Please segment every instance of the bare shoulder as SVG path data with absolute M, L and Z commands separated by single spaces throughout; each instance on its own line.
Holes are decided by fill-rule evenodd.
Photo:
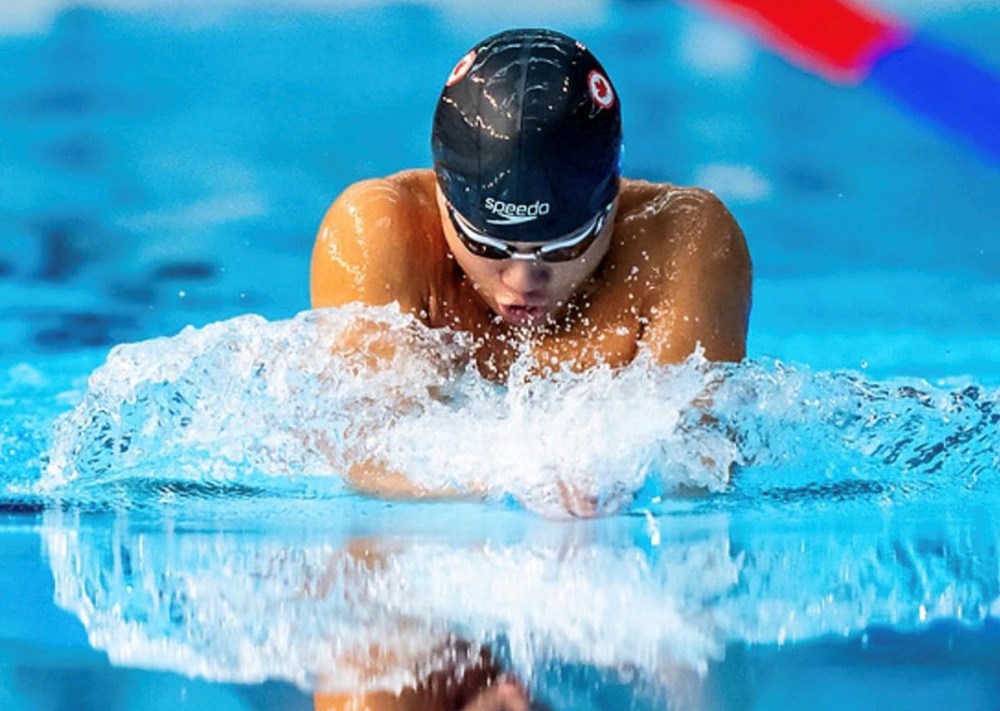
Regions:
M 729 211 L 719 198 L 710 191 L 702 188 L 679 186 L 668 183 L 656 183 L 640 180 L 623 180 L 621 191 L 621 209 L 626 220 L 635 221 L 658 221 L 666 219 L 675 220 L 679 218 L 686 223 L 690 221 L 705 221 L 715 223 L 730 223 L 735 226 L 735 221 Z
M 621 222 L 627 233 L 643 233 L 646 249 L 669 253 L 673 257 L 681 256 L 679 250 L 710 259 L 729 259 L 749 265 L 749 255 L 743 233 L 734 217 L 721 200 L 710 191 L 696 187 L 686 187 L 665 183 L 655 183 L 639 180 L 624 180 L 621 193 Z
M 381 178 L 359 181 L 346 188 L 329 207 L 318 230 L 312 256 L 310 290 L 313 307 L 332 306 L 354 301 L 377 304 L 399 301 L 404 308 L 412 306 L 421 257 L 429 252 L 425 243 L 432 235 L 436 217 L 431 171 L 411 170 Z
M 432 207 L 434 197 L 432 177 L 429 170 L 407 170 L 387 177 L 362 180 L 347 187 L 332 203 L 325 216 L 318 235 L 322 239 L 345 238 L 353 234 L 362 237 L 360 227 L 368 227 L 372 219 L 383 220 L 411 216 Z
M 752 287 L 752 271 L 750 257 L 742 230 L 726 206 L 712 192 L 699 188 L 630 181 L 623 187 L 620 219 L 622 253 L 634 266 L 630 272 L 645 285 L 645 312 L 650 323 L 641 338 L 660 362 L 672 363 L 684 360 L 700 343 L 707 359 L 737 361 L 744 357 Z

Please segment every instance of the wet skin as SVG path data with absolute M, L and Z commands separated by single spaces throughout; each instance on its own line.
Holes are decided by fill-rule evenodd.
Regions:
M 627 365 L 644 346 L 659 364 L 682 362 L 700 344 L 709 360 L 738 361 L 744 357 L 751 292 L 751 264 L 743 233 L 723 204 L 708 191 L 623 179 L 615 210 L 598 239 L 578 261 L 551 264 L 524 260 L 490 260 L 471 254 L 456 237 L 431 170 L 408 170 L 383 179 L 362 181 L 351 186 L 331 205 L 320 227 L 311 260 L 311 299 L 314 309 L 358 301 L 376 306 L 395 302 L 431 327 L 451 327 L 475 335 L 474 357 L 482 376 L 503 382 L 521 344 L 527 344 L 541 371 L 563 363 L 582 371 L 603 362 L 613 367 Z
M 330 207 L 319 230 L 312 258 L 311 298 L 314 309 L 356 302 L 379 306 L 394 302 L 430 327 L 450 327 L 474 335 L 471 357 L 484 377 L 504 383 L 513 362 L 526 348 L 535 358 L 534 374 L 567 365 L 579 372 L 603 363 L 615 367 L 628 365 L 644 347 L 659 364 L 682 362 L 699 344 L 708 360 L 738 361 L 744 357 L 751 288 L 751 265 L 743 233 L 722 203 L 707 191 L 624 179 L 612 218 L 590 249 L 577 261 L 552 264 L 521 260 L 490 260 L 473 255 L 456 237 L 431 170 L 414 170 L 351 185 Z M 347 469 L 346 479 L 359 491 L 385 497 L 407 498 L 475 495 L 476 491 L 425 490 L 382 462 L 360 454 Z M 396 348 L 362 322 L 332 347 L 341 352 L 362 350 L 377 363 Z M 601 513 L 597 501 L 561 481 L 562 505 L 570 515 L 590 517 Z

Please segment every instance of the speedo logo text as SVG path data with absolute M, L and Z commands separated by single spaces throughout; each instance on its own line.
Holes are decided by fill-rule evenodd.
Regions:
M 550 203 L 538 201 L 528 204 L 508 202 L 487 197 L 484 202 L 485 210 L 495 215 L 497 219 L 487 219 L 488 224 L 509 225 L 521 224 L 532 221 L 549 213 L 551 208 Z

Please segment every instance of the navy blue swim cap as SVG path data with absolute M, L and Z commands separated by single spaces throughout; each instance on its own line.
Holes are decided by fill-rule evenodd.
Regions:
M 542 29 L 508 30 L 482 41 L 455 66 L 440 96 L 433 121 L 432 145 L 437 181 L 447 200 L 475 229 L 508 241 L 536 243 L 558 238 L 583 226 L 611 202 L 618 190 L 622 139 L 619 102 L 616 93 L 602 66 L 581 43 L 561 33 Z

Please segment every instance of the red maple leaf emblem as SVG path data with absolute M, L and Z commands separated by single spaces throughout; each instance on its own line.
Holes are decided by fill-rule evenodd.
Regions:
M 605 76 L 596 70 L 593 70 L 588 77 L 589 90 L 592 98 L 599 108 L 603 109 L 607 109 L 613 106 L 615 102 L 615 98 L 614 93 L 609 82 Z

